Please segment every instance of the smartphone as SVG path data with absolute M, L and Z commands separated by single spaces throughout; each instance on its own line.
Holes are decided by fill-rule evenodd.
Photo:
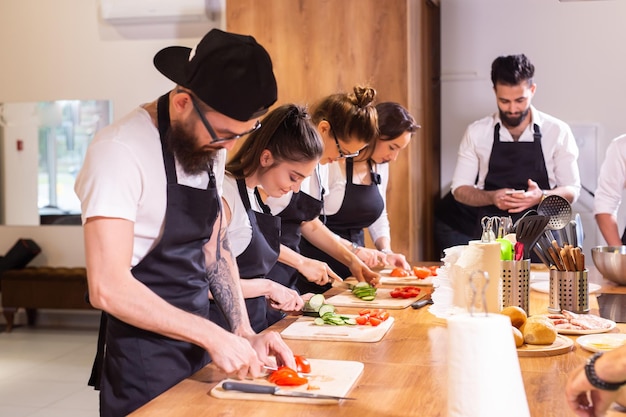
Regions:
M 523 193 L 526 191 L 524 190 L 510 190 L 505 192 L 507 193 L 505 194 L 510 195 L 519 193 Z

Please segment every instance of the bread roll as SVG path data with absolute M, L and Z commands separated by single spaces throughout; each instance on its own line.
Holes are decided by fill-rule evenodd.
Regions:
M 512 329 L 516 347 L 518 348 L 522 346 L 524 343 L 524 337 L 521 331 L 517 328 L 512 326 Z
M 543 345 L 553 344 L 556 339 L 557 333 L 555 326 L 547 319 L 534 319 L 532 320 L 529 318 L 521 329 L 524 338 L 524 342 L 528 344 Z
M 500 314 L 506 315 L 510 318 L 512 326 L 513 326 L 519 329 L 523 326 L 527 319 L 527 315 L 525 311 L 521 308 L 517 306 L 508 306 L 500 311 Z

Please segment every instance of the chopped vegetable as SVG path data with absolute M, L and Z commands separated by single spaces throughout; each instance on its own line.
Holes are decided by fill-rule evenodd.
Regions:
M 398 267 L 391 270 L 390 275 L 392 277 L 405 277 L 409 276 L 409 272 L 406 270 Z
M 296 364 L 296 371 L 300 373 L 310 373 L 311 371 L 311 367 L 310 363 L 307 359 L 307 358 L 301 355 L 294 355 L 294 357 Z
M 390 294 L 392 298 L 411 298 L 418 297 L 421 292 L 421 288 L 414 286 L 406 286 L 402 287 L 397 287 L 392 290 Z
M 371 301 L 375 299 L 376 293 L 376 288 L 365 282 L 359 282 L 352 288 L 352 292 L 356 297 L 361 299 L 365 301 Z
M 285 366 L 281 366 L 268 377 L 268 381 L 277 385 L 282 386 L 297 386 L 306 384 L 308 381 L 308 379 L 300 376 L 296 371 L 290 368 Z

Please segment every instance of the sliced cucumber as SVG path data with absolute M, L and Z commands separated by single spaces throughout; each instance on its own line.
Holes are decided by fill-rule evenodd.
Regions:
M 327 323 L 324 321 L 326 320 L 322 319 L 324 318 L 318 317 L 314 319 L 314 324 L 321 326 Z
M 324 305 L 320 306 L 318 310 L 320 317 L 324 316 L 325 314 L 332 313 L 334 314 L 335 310 L 335 308 L 333 305 L 329 304 L 322 304 Z
M 325 304 L 325 298 L 323 294 L 315 294 L 306 302 L 304 307 L 303 310 L 306 311 L 311 311 L 318 312 L 322 306 L 323 305 Z
M 347 325 L 356 325 L 357 323 L 355 319 L 353 318 L 344 318 L 344 323 Z
M 375 299 L 375 296 L 373 295 L 368 295 L 360 297 L 363 301 L 371 301 Z

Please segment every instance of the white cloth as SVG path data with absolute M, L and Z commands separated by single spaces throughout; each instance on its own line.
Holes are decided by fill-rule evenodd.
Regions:
M 580 177 L 577 163 L 578 155 L 578 147 L 570 127 L 564 122 L 554 117 L 539 111 L 531 105 L 531 113 L 532 121 L 519 138 L 520 142 L 533 142 L 533 123 L 538 125 L 542 135 L 541 142 L 550 188 L 557 186 L 567 186 L 575 196 L 574 201 L 578 198 L 580 191 Z M 488 170 L 494 135 L 494 126 L 501 122 L 498 114 L 494 113 L 469 125 L 465 132 L 460 144 L 457 161 L 452 181 L 452 192 L 459 186 L 468 185 L 474 186 L 478 174 L 477 188 L 484 189 L 484 183 Z M 499 130 L 501 142 L 512 142 L 513 138 L 505 127 Z
M 617 215 L 621 202 L 623 192 L 626 187 L 626 134 L 618 137 L 612 140 L 607 149 L 605 159 L 602 164 L 599 177 L 594 199 L 594 214 L 605 213 Z
M 227 230 L 232 253 L 236 257 L 240 255 L 249 245 L 252 237 L 252 228 L 244 205 L 239 194 L 236 179 L 227 173 L 224 179 L 223 190 L 223 198 L 228 205 L 231 212 L 231 219 Z M 248 196 L 252 210 L 258 212 L 262 212 L 254 193 L 254 189 L 246 187 Z
M 159 133 L 150 116 L 144 109 L 139 107 L 115 123 L 104 128 L 97 133 L 87 151 L 84 163 L 75 181 L 75 191 L 81 202 L 83 224 L 87 218 L 98 216 L 127 219 L 134 222 L 134 235 L 133 254 L 131 265 L 135 266 L 156 244 L 162 233 L 167 201 L 166 188 L 166 177 Z M 187 176 L 177 163 L 178 182 L 194 188 L 207 188 L 209 175 Z M 226 151 L 221 149 L 214 164 L 214 170 L 219 193 L 222 189 Z
M 447 356 L 448 368 L 448 417 L 529 417 L 530 414 L 512 331 L 510 319 L 506 316 L 498 314 L 476 314 L 472 316 L 465 314 L 451 317 L 447 320 L 448 334 L 448 352 Z
M 343 203 L 347 181 L 345 171 L 345 163 L 341 162 L 328 163 L 328 174 L 329 192 L 324 201 L 324 210 L 326 215 L 332 215 L 337 213 Z M 374 242 L 381 237 L 386 237 L 390 239 L 390 229 L 386 205 L 386 193 L 389 176 L 389 164 L 376 164 L 373 169 L 380 175 L 381 183 L 377 186 L 385 205 L 383 211 L 377 220 L 367 228 Z M 355 176 L 352 183 L 360 184 L 359 179 Z

